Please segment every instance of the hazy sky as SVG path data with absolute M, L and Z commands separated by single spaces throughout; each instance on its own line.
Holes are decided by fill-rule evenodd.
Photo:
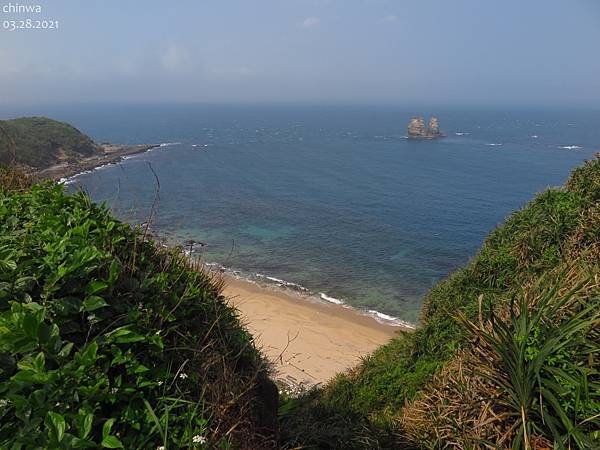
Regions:
M 600 0 L 182 0 L 172 1 L 136 0 L 24 0 L 14 1 L 0 0 L 0 103 L 173 101 L 328 102 L 431 104 L 600 105 Z M 59 30 L 4 30 L 4 21 L 27 18 L 59 21 Z M 1 12 L 7 4 L 42 5 L 42 13 L 21 15 Z

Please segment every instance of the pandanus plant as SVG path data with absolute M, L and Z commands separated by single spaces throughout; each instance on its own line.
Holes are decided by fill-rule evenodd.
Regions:
M 481 313 L 479 323 L 475 323 L 462 314 L 459 319 L 482 345 L 481 367 L 474 368 L 476 372 L 498 386 L 502 393 L 497 403 L 514 421 L 511 428 L 514 433 L 512 448 L 516 450 L 536 448 L 535 439 L 540 436 L 551 437 L 556 449 L 577 448 L 586 449 L 599 448 L 600 412 L 600 373 L 597 361 L 600 354 L 600 345 L 597 328 L 600 323 L 600 291 L 597 281 L 588 280 L 565 292 L 559 279 L 543 279 L 542 294 L 533 297 L 524 293 L 511 301 L 507 312 L 490 312 L 488 321 L 483 321 Z

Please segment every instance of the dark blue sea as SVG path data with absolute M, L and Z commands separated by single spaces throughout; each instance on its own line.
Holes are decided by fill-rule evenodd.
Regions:
M 153 227 L 175 244 L 191 239 L 207 244 L 197 251 L 208 262 L 216 262 L 248 274 L 259 274 L 296 283 L 359 308 L 376 310 L 414 322 L 427 290 L 455 269 L 466 264 L 481 245 L 486 235 L 512 212 L 524 206 L 538 192 L 564 183 L 571 170 L 600 150 L 600 111 L 585 111 L 429 108 L 424 110 L 385 106 L 270 106 L 199 105 L 89 106 L 27 110 L 70 122 L 99 142 L 138 143 L 173 143 L 75 178 L 96 200 L 106 202 L 120 218 L 135 224 L 147 220 L 158 190 L 158 205 Z M 448 137 L 434 141 L 412 141 L 405 139 L 405 128 L 412 115 L 435 113 Z M 159 191 L 152 170 L 161 182 Z

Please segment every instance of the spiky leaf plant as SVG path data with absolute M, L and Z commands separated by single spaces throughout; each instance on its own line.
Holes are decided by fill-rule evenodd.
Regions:
M 598 368 L 594 362 L 600 349 L 597 341 L 590 339 L 590 334 L 599 323 L 600 311 L 600 293 L 597 288 L 589 295 L 577 295 L 590 280 L 581 283 L 565 293 L 559 289 L 562 282 L 545 278 L 540 282 L 547 285 L 543 294 L 535 298 L 523 294 L 511 302 L 507 317 L 501 317 L 494 311 L 490 312 L 489 322 L 476 324 L 461 313 L 459 319 L 489 352 L 488 359 L 479 373 L 500 388 L 503 394 L 496 401 L 507 410 L 516 424 L 512 447 L 516 450 L 533 448 L 532 443 L 534 436 L 552 436 L 557 448 L 597 448 L 598 443 L 592 430 L 600 428 L 600 384 Z

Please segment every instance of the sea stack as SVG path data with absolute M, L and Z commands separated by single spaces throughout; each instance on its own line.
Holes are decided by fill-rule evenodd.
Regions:
M 444 136 L 439 127 L 439 121 L 437 117 L 432 116 L 429 121 L 427 129 L 425 126 L 425 121 L 423 117 L 417 116 L 412 118 L 408 126 L 408 138 L 413 139 L 434 139 L 439 138 Z

